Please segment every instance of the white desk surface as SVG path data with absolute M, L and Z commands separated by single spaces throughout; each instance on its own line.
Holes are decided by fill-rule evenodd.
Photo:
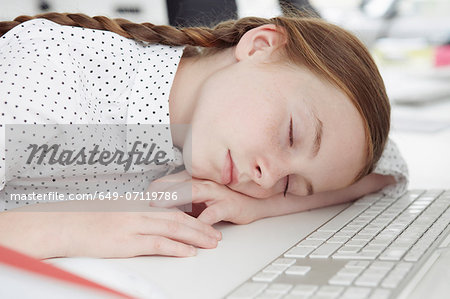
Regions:
M 151 256 L 126 259 L 111 259 L 106 261 L 117 266 L 124 267 L 140 275 L 159 286 L 171 298 L 185 298 L 208 299 L 221 298 L 238 285 L 271 261 L 298 241 L 348 205 L 344 204 L 311 211 L 260 220 L 247 225 L 234 225 L 226 223 L 220 223 L 215 226 L 223 232 L 223 238 L 215 250 L 199 249 L 197 256 L 189 258 L 178 258 Z M 433 133 L 420 133 L 396 130 L 394 125 L 391 136 L 397 143 L 409 166 L 410 172 L 410 188 L 450 188 L 450 128 Z M 424 116 L 428 113 L 432 113 L 434 119 L 450 122 L 450 101 L 420 109 L 420 116 Z M 396 115 L 412 115 L 419 110 L 393 106 L 393 124 L 396 125 Z M 419 284 L 417 293 L 425 294 L 427 290 L 421 289 Z

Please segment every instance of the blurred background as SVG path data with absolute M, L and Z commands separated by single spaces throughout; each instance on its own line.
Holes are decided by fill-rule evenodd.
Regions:
M 136 22 L 147 22 L 178 26 L 196 26 L 201 25 L 212 26 L 221 21 L 231 18 L 250 16 L 271 17 L 282 15 L 286 6 L 291 5 L 300 9 L 306 9 L 318 16 L 352 31 L 367 45 L 378 65 L 385 82 L 392 105 L 392 127 L 391 136 L 398 144 L 410 167 L 412 187 L 443 187 L 450 188 L 450 122 L 450 0 L 337 0 L 333 1 L 317 0 L 126 0 L 20 0 L 12 1 L 0 0 L 0 20 L 11 20 L 22 14 L 33 15 L 49 11 L 66 12 L 80 12 L 91 16 L 102 15 L 113 18 L 120 17 Z

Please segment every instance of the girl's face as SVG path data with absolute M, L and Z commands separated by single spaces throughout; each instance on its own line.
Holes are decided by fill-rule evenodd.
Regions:
M 363 166 L 365 161 L 365 137 L 363 121 L 356 109 L 345 94 L 305 68 L 286 68 L 282 69 L 278 66 L 268 66 L 262 67 L 247 60 L 238 62 L 216 73 L 205 82 L 199 96 L 196 109 L 192 119 L 192 175 L 226 185 L 230 188 L 253 197 L 265 197 L 284 192 L 289 177 L 287 192 L 296 195 L 339 189 L 349 185 Z M 228 152 L 234 164 L 230 170 Z M 230 183 L 230 171 L 234 173 Z
M 366 154 L 365 134 L 362 118 L 348 97 L 340 90 L 308 69 L 296 66 L 289 67 L 269 62 L 272 57 L 273 47 L 279 40 L 272 29 L 259 27 L 246 33 L 232 52 L 236 60 L 216 70 L 208 76 L 199 87 L 195 97 L 195 109 L 191 112 L 192 138 L 192 161 L 191 170 L 194 177 L 211 180 L 223 184 L 236 191 L 255 197 L 261 198 L 284 192 L 287 184 L 287 192 L 296 195 L 303 195 L 342 188 L 350 184 L 365 164 Z

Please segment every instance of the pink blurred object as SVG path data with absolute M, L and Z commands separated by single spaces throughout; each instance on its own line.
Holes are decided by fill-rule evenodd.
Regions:
M 450 45 L 442 45 L 444 46 L 440 46 L 436 47 L 435 52 L 435 66 L 437 67 L 450 65 Z

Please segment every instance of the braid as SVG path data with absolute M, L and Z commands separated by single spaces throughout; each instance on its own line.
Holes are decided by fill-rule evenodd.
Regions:
M 155 25 L 151 23 L 134 23 L 122 18 L 111 19 L 104 16 L 96 16 L 92 17 L 79 13 L 61 13 L 51 12 L 32 16 L 27 16 L 23 15 L 16 18 L 12 21 L 6 21 L 0 22 L 0 37 L 10 30 L 21 23 L 32 19 L 43 18 L 54 22 L 63 25 L 110 31 L 118 34 L 124 37 L 153 44 L 158 43 L 166 45 L 177 46 L 187 45 L 208 48 L 217 48 L 221 49 L 230 47 L 236 45 L 244 33 L 249 30 L 265 23 L 260 18 L 246 18 L 239 20 L 230 20 L 220 23 L 215 28 L 201 27 L 195 27 L 177 28 L 172 26 L 162 25 Z

